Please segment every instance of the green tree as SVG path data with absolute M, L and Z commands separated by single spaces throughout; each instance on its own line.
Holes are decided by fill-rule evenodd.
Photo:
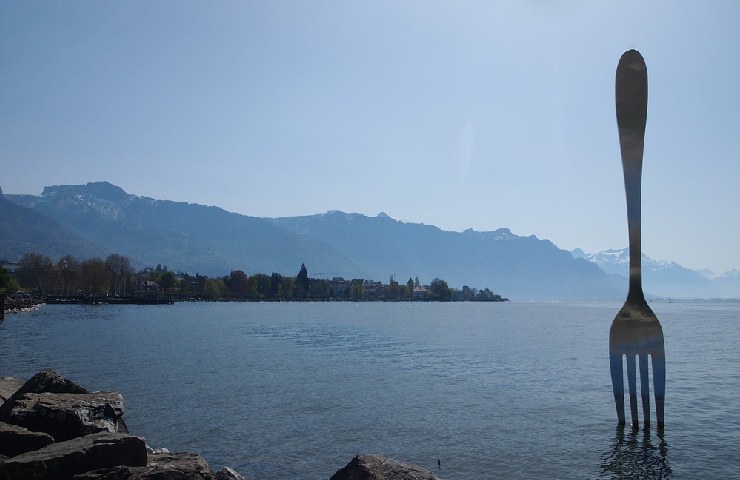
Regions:
M 277 298 L 279 295 L 279 289 L 282 282 L 282 275 L 273 272 L 271 275 L 270 290 L 270 298 Z
M 162 274 L 159 280 L 159 286 L 166 292 L 175 286 L 176 280 L 175 275 L 171 272 L 166 271 L 162 273 Z
M 215 279 L 208 279 L 205 283 L 203 289 L 203 295 L 211 299 L 215 299 L 222 298 L 226 290 L 226 287 L 222 279 L 217 278 Z
M 50 258 L 44 255 L 35 252 L 25 254 L 21 259 L 19 263 L 19 267 L 17 271 L 17 277 L 21 287 L 45 292 L 49 283 L 52 271 L 52 262 Z
M 280 285 L 278 289 L 278 297 L 285 300 L 291 300 L 295 286 L 295 277 L 282 277 Z
M 475 295 L 475 293 L 473 289 L 466 285 L 465 284 L 462 288 L 461 296 L 463 301 L 469 301 L 473 299 Z
M 234 271 L 231 271 L 229 276 L 225 281 L 226 286 L 233 297 L 240 298 L 246 298 L 249 291 L 249 279 L 245 272 L 241 270 Z
M 259 293 L 258 290 L 258 285 L 255 281 L 254 283 L 250 277 L 248 284 L 246 295 L 246 299 L 247 298 L 251 300 L 256 300 L 260 298 L 261 298 Z
M 73 255 L 65 255 L 58 260 L 56 266 L 59 275 L 60 287 L 60 294 L 66 296 L 72 296 L 76 295 L 79 288 L 80 274 L 81 264 Z
M 324 279 L 313 279 L 310 284 L 310 297 L 320 299 L 325 299 L 329 298 L 330 293 L 331 289 L 329 281 Z
M 478 292 L 474 299 L 477 301 L 489 301 L 493 302 L 502 301 L 506 301 L 498 294 L 494 294 L 490 289 L 486 288 Z
M 272 297 L 271 289 L 272 285 L 271 277 L 265 274 L 258 273 L 253 275 L 249 278 L 250 290 L 251 291 L 253 287 L 256 294 L 253 298 L 262 299 L 266 299 Z
M 17 292 L 20 288 L 20 286 L 16 280 L 12 278 L 8 272 L 0 265 L 0 294 Z
M 205 286 L 208 280 L 209 280 L 207 276 L 199 275 L 197 272 L 193 282 L 193 294 L 197 296 L 204 294 Z
M 105 265 L 110 273 L 110 293 L 115 296 L 124 297 L 128 294 L 130 284 L 134 275 L 134 271 L 128 258 L 119 254 L 111 254 L 106 258 Z
M 203 290 L 205 283 L 208 279 L 207 277 L 197 274 L 193 276 L 187 273 L 183 273 L 179 282 L 179 293 L 182 295 L 196 297 L 203 295 Z
M 301 264 L 299 272 L 295 280 L 295 291 L 294 293 L 295 297 L 302 299 L 307 297 L 310 291 L 309 288 L 310 288 L 307 270 L 305 264 Z
M 193 291 L 194 277 L 193 277 L 187 273 L 183 273 L 181 276 L 180 281 L 178 285 L 178 291 L 180 295 L 192 295 Z
M 81 287 L 85 294 L 94 298 L 108 294 L 111 281 L 111 274 L 102 259 L 96 257 L 82 262 L 80 270 L 80 281 Z
M 412 299 L 415 286 L 415 283 L 413 279 L 409 278 L 408 283 L 407 281 L 406 287 L 405 298 L 410 299 Z
M 430 292 L 430 296 L 432 300 L 441 301 L 450 301 L 452 294 L 452 292 L 448 285 L 446 281 L 438 278 L 434 278 L 431 283 L 429 288 Z

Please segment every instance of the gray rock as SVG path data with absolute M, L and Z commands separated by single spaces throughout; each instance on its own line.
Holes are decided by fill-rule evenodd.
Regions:
M 113 392 L 95 392 L 91 393 L 28 393 L 16 398 L 12 407 L 6 416 L 6 422 L 24 427 L 30 430 L 48 433 L 57 441 L 64 441 L 77 437 L 104 431 L 115 433 L 128 433 L 122 420 L 123 410 L 123 399 L 120 394 Z
M 0 420 L 6 421 L 7 415 L 17 399 L 27 393 L 88 393 L 87 390 L 71 381 L 66 379 L 51 369 L 46 369 L 39 372 L 26 382 L 11 396 L 0 406 Z
M 8 457 L 12 457 L 30 451 L 37 450 L 53 443 L 54 439 L 49 435 L 45 433 L 30 431 L 22 427 L 0 422 L 0 454 Z
M 351 462 L 334 474 L 330 480 L 438 480 L 438 478 L 429 471 L 413 465 L 405 464 L 377 455 L 361 454 L 354 457 Z
M 76 475 L 74 480 L 210 480 L 214 480 L 213 474 L 207 463 L 200 455 L 192 453 L 163 453 L 159 454 L 149 454 L 146 466 L 133 467 L 129 466 L 117 466 L 109 468 L 95 470 Z
M 17 391 L 22 387 L 23 383 L 21 380 L 16 379 L 12 377 L 2 377 L 0 380 L 0 406 Z
M 216 472 L 213 480 L 245 480 L 243 476 L 242 476 L 230 467 L 225 467 Z
M 74 475 L 92 470 L 122 465 L 129 466 L 145 466 L 147 461 L 144 439 L 135 436 L 103 432 L 49 445 L 41 449 L 16 456 L 0 463 L 0 479 L 7 480 L 15 479 L 34 480 L 70 480 Z

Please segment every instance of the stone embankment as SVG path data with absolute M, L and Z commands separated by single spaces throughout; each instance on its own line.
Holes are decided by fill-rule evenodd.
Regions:
M 91 392 L 49 369 L 40 372 L 24 383 L 11 377 L 0 378 L 0 480 L 191 480 L 245 480 L 229 466 L 214 473 L 199 453 L 171 452 L 164 448 L 155 450 L 147 446 L 143 438 L 130 433 L 123 419 L 123 397 L 117 392 Z M 377 455 L 358 455 L 346 466 L 335 473 L 330 480 L 437 480 L 432 473 L 415 466 L 403 464 Z
M 10 314 L 33 310 L 39 307 L 43 303 L 29 296 L 15 295 L 0 295 L 0 320 L 2 320 L 5 314 Z
M 117 392 L 91 392 L 51 370 L 43 370 L 24 383 L 12 378 L 0 378 L 0 480 L 56 480 L 79 479 L 91 480 L 154 479 L 161 480 L 198 479 L 213 480 L 244 479 L 229 467 L 214 473 L 200 455 L 192 453 L 171 453 L 164 449 L 154 451 L 146 445 L 143 438 L 129 433 L 123 418 L 123 397 Z

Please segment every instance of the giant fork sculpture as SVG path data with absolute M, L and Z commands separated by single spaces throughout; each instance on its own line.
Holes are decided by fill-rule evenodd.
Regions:
M 626 301 L 611 325 L 609 340 L 610 369 L 619 425 L 625 425 L 624 402 L 624 386 L 622 356 L 626 355 L 632 428 L 639 427 L 636 390 L 636 356 L 639 360 L 643 416 L 643 423 L 647 429 L 650 423 L 650 392 L 648 372 L 648 355 L 652 357 L 653 380 L 658 428 L 662 428 L 664 424 L 665 366 L 664 341 L 662 329 L 658 319 L 645 301 L 641 281 L 641 179 L 645 128 L 647 113 L 647 70 L 642 55 L 633 49 L 624 53 L 620 59 L 616 73 L 616 111 L 626 196 L 629 237 L 630 267 L 628 296 Z

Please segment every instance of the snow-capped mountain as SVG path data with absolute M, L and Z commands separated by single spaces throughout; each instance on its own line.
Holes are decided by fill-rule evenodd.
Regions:
M 721 275 L 715 275 L 708 270 L 698 271 L 684 267 L 674 261 L 654 260 L 643 252 L 641 256 L 642 260 L 643 288 L 648 295 L 660 297 L 687 298 L 740 298 L 740 272 L 734 269 Z M 619 275 L 625 278 L 625 284 L 629 273 L 629 248 L 622 249 L 611 249 L 596 253 L 587 253 L 580 249 L 576 249 L 570 252 L 576 258 L 582 258 L 596 264 L 607 273 Z

